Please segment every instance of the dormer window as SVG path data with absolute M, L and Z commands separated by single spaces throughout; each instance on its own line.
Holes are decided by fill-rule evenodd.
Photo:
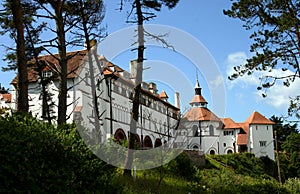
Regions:
M 44 71 L 42 73 L 42 77 L 45 78 L 50 78 L 52 76 L 52 72 L 49 70 Z

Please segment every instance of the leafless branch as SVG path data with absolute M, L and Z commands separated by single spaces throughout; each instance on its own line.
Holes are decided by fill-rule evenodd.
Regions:
M 152 34 L 145 30 L 144 31 L 145 35 L 161 43 L 162 43 L 162 45 L 166 48 L 171 48 L 174 52 L 175 50 L 174 46 L 171 45 L 163 38 L 166 37 L 168 36 L 168 33 L 167 33 L 160 35 L 156 35 Z

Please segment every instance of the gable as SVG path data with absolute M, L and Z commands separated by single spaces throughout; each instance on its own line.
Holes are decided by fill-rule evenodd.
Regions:
M 68 52 L 67 55 L 68 59 L 69 58 L 67 65 L 67 78 L 69 79 L 76 78 L 79 74 L 82 68 L 82 66 L 85 57 L 88 52 L 87 50 L 81 50 L 79 51 Z M 40 56 L 38 57 L 39 61 L 43 61 L 46 66 L 44 67 L 42 71 L 50 71 L 48 70 L 55 71 L 59 71 L 60 69 L 59 63 L 58 54 L 53 54 L 55 55 L 46 55 Z M 37 67 L 33 58 L 32 60 L 27 63 L 28 67 L 28 81 L 29 83 L 37 81 L 39 77 L 36 69 Z M 18 76 L 17 76 L 12 80 L 11 84 L 17 84 L 18 80 Z

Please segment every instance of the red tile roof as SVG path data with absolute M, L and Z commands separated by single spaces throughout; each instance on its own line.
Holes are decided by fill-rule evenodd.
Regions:
M 82 69 L 81 65 L 87 53 L 88 53 L 87 50 L 81 50 L 79 51 L 68 52 L 66 56 L 71 58 L 68 60 L 67 69 L 67 78 L 73 78 L 77 77 Z M 44 69 L 45 70 L 53 69 L 58 70 L 60 69 L 58 59 L 58 54 L 53 54 L 55 55 L 47 55 L 39 56 L 39 60 L 41 61 L 45 61 L 47 65 Z M 31 82 L 36 82 L 38 78 L 38 72 L 36 72 L 35 68 L 37 67 L 34 65 L 35 61 L 36 60 L 31 60 L 28 64 L 28 81 Z M 17 76 L 16 76 L 11 83 L 16 84 L 18 80 Z
M 103 73 L 105 75 L 112 75 L 114 73 L 108 68 L 104 68 Z
M 162 91 L 160 95 L 159 93 L 159 97 L 162 98 L 168 98 L 168 96 L 166 92 L 164 91 Z
M 243 123 L 238 123 L 242 128 L 242 130 L 239 135 L 238 133 L 237 145 L 247 145 L 248 141 L 248 135 L 249 125 L 252 124 L 273 124 L 275 123 L 271 121 L 266 118 L 258 112 L 256 111 L 254 111 L 247 120 Z
M 275 123 L 269 120 L 259 113 L 260 112 L 254 111 L 250 116 L 245 122 L 249 123 L 250 124 L 268 124 L 272 125 L 275 124 Z
M 4 100 L 5 102 L 10 103 L 12 100 L 12 94 L 0 94 L 1 97 L 2 95 L 2 98 L 0 100 Z
M 201 95 L 195 95 L 191 101 L 190 104 L 197 103 L 207 103 L 203 96 Z
M 242 127 L 238 124 L 239 123 L 234 122 L 231 118 L 221 118 L 221 122 L 222 121 L 224 125 L 224 129 L 238 129 Z
M 221 121 L 218 117 L 207 108 L 203 107 L 193 107 L 183 116 L 183 120 L 192 121 Z
M 248 141 L 248 134 L 238 134 L 237 141 L 237 145 L 247 145 Z
M 83 106 L 76 106 L 74 110 L 74 112 L 80 112 L 82 110 Z
M 238 133 L 237 141 L 237 145 L 247 145 L 248 141 L 248 132 L 249 124 L 247 123 L 238 123 L 242 128 L 239 134 Z
M 79 51 L 69 52 L 68 51 L 67 56 L 71 58 L 68 60 L 67 69 L 68 74 L 67 78 L 76 78 L 80 73 L 83 67 L 82 65 L 85 61 L 85 57 L 88 52 L 87 50 L 81 50 Z M 125 83 L 130 84 L 128 85 L 132 86 L 135 84 L 131 80 L 127 78 L 122 76 L 119 72 L 123 72 L 124 70 L 120 67 L 107 60 L 103 55 L 99 55 L 98 59 L 106 62 L 105 66 L 107 67 L 103 68 L 102 73 L 106 76 L 114 76 L 118 78 Z M 49 67 L 45 66 L 44 70 L 55 69 L 59 69 L 58 54 L 53 54 L 55 55 L 48 55 L 40 56 L 38 60 L 45 61 Z M 31 82 L 36 82 L 38 79 L 38 72 L 35 71 L 36 67 L 34 64 L 35 60 L 31 60 L 28 64 L 28 81 Z M 163 103 L 172 107 L 176 110 L 180 109 L 176 107 L 168 102 L 164 101 L 162 98 L 167 95 L 166 93 L 161 96 L 155 95 L 149 91 L 142 89 L 142 92 L 163 102 Z M 17 76 L 16 76 L 11 83 L 16 85 L 18 80 Z M 110 68 L 114 68 L 115 72 Z

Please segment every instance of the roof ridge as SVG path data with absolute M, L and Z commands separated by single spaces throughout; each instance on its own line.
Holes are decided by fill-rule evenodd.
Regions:
M 264 116 L 260 113 L 258 111 L 254 111 L 247 119 L 245 122 L 245 123 L 252 124 L 273 124 L 275 123 L 271 121 Z

